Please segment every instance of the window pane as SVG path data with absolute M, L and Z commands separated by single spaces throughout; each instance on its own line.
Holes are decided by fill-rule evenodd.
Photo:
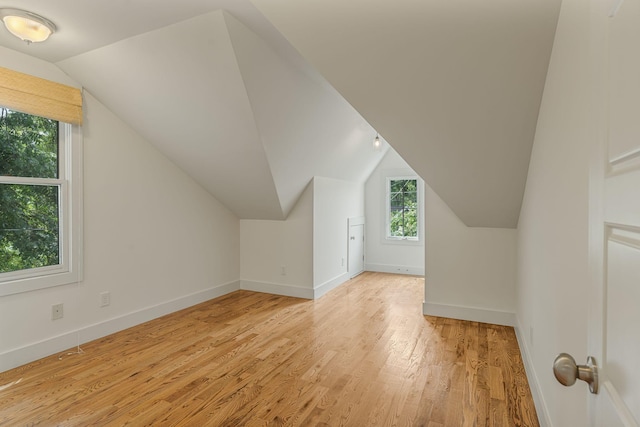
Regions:
M 59 264 L 60 260 L 59 252 L 59 187 L 11 184 L 0 184 L 0 240 L 0 273 Z
M 390 186 L 391 192 L 402 192 L 404 180 L 391 180 L 390 182 Z
M 22 177 L 58 178 L 58 122 L 53 120 L 14 111 L 0 107 L 0 175 Z
M 390 213 L 390 236 L 395 237 L 403 237 L 403 221 L 404 223 L 403 214 L 403 209 L 392 209 Z
M 391 193 L 390 200 L 390 204 L 392 209 L 396 208 L 400 208 L 404 206 L 403 194 L 401 193 Z
M 417 192 L 413 191 L 415 192 L 408 192 L 404 193 L 405 202 L 405 206 L 410 206 L 415 207 L 417 202 Z
M 406 209 L 404 212 L 404 236 L 409 237 L 417 237 L 417 209 Z

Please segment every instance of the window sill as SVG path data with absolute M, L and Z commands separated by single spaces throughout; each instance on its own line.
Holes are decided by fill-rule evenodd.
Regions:
M 32 270 L 47 271 L 47 274 L 34 275 L 25 274 L 21 276 L 5 278 L 0 282 L 0 297 L 19 293 L 32 291 L 47 288 L 71 284 L 79 282 L 81 278 L 77 271 L 66 271 L 61 268 L 44 267 Z
M 387 237 L 383 239 L 383 243 L 386 244 L 396 245 L 417 246 L 422 245 L 422 241 L 420 239 L 416 238 L 393 238 Z

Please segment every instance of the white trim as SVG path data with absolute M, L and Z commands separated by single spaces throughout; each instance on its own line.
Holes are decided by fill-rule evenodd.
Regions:
M 613 6 L 610 6 L 610 10 L 608 16 L 610 18 L 614 18 L 617 14 L 624 0 L 613 0 L 613 1 L 609 3 L 613 3 Z
M 366 263 L 365 266 L 365 270 L 368 271 L 388 273 L 399 274 L 414 275 L 425 276 L 425 268 L 417 266 L 392 265 L 384 264 L 376 264 Z
M 23 185 L 46 186 L 60 186 L 64 184 L 65 180 L 56 178 L 42 178 L 26 177 L 4 176 L 0 176 L 0 184 L 16 184 Z M 64 162 L 60 162 L 60 171 L 63 171 L 62 164 Z
M 541 427 L 551 427 L 552 424 L 548 409 L 537 376 L 533 367 L 533 362 L 528 347 L 526 338 L 519 321 L 517 321 L 517 326 L 514 327 L 515 332 L 526 373 L 527 378 L 532 395 L 538 418 Z
M 512 312 L 462 306 L 458 306 L 425 302 L 423 305 L 423 314 L 427 315 L 450 318 L 494 324 L 514 327 L 516 324 L 516 315 Z
M 616 411 L 616 415 L 618 415 L 619 419 L 623 423 L 624 427 L 637 427 L 636 419 L 629 408 L 628 403 L 621 397 L 616 388 L 610 380 L 605 377 L 600 386 L 599 394 L 602 396 L 601 399 L 606 396 L 610 406 Z
M 613 158 L 609 160 L 609 163 L 613 166 L 619 165 L 620 164 L 634 159 L 640 157 L 640 147 L 639 147 L 624 153 Z
M 297 286 L 273 283 L 252 281 L 248 280 L 240 280 L 240 289 L 252 291 L 299 298 L 310 299 L 314 299 L 314 289 Z
M 349 280 L 349 273 L 345 272 L 326 282 L 314 288 L 308 288 L 299 286 L 274 283 L 245 280 L 240 280 L 240 289 L 271 294 L 300 298 L 313 300 L 319 298 L 331 290 L 339 286 Z
M 314 298 L 319 298 L 331 290 L 341 285 L 350 279 L 350 275 L 347 271 L 326 282 L 314 288 L 313 291 Z
M 90 325 L 53 337 L 18 348 L 10 350 L 0 354 L 0 372 L 17 367 L 50 355 L 65 351 L 79 344 L 85 343 L 151 320 L 221 296 L 240 289 L 240 281 L 234 281 L 216 286 L 155 305 Z
M 365 217 L 363 216 L 359 216 L 361 217 L 356 217 L 348 218 L 348 227 L 358 225 L 365 225 Z

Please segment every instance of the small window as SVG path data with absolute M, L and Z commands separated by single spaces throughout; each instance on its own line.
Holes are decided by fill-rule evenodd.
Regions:
M 419 220 L 420 216 L 419 207 L 419 187 L 418 179 L 411 177 L 395 177 L 387 179 L 386 226 L 386 238 L 393 240 L 419 240 Z
M 72 174 L 75 165 L 79 166 L 79 156 L 72 141 L 72 125 L 45 118 L 0 107 L 0 295 L 4 295 L 78 281 L 79 260 L 79 190 L 78 171 Z

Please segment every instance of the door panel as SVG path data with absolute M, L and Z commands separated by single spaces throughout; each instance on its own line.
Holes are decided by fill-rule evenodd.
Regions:
M 638 135 L 640 135 L 640 120 L 638 120 L 638 111 L 640 111 L 640 56 L 637 50 L 637 46 L 640 39 L 640 28 L 638 24 L 640 20 L 640 3 L 636 0 L 626 0 L 614 5 L 616 12 L 609 21 L 609 78 L 608 91 L 610 95 L 609 118 L 610 122 L 608 151 L 610 161 L 615 161 L 638 151 Z
M 603 29 L 602 37 L 604 41 L 601 60 L 605 64 L 595 86 L 602 85 L 601 109 L 595 108 L 594 122 L 598 120 L 603 150 L 598 150 L 602 168 L 594 167 L 591 176 L 592 189 L 598 189 L 592 196 L 602 201 L 600 213 L 591 217 L 592 242 L 600 248 L 593 259 L 594 285 L 591 297 L 593 302 L 590 314 L 590 352 L 599 359 L 600 393 L 590 399 L 590 423 L 595 426 L 637 426 L 640 419 L 640 369 L 636 368 L 640 357 L 640 224 L 640 51 L 640 0 L 616 1 L 614 11 L 606 10 L 607 2 L 594 0 L 595 26 Z M 594 36 L 594 44 L 600 38 Z
M 611 399 L 612 395 L 606 383 L 602 389 L 601 394 L 598 398 L 597 410 L 595 414 L 594 413 L 595 419 L 592 421 L 592 425 L 602 427 L 629 427 L 634 425 L 632 424 L 625 424 L 619 415 L 620 414 L 619 405 L 616 405 Z
M 348 269 L 350 277 L 354 277 L 364 271 L 364 224 L 349 225 L 349 235 L 348 258 Z
M 617 394 L 636 420 L 640 419 L 640 369 L 636 368 L 640 351 L 640 338 L 638 330 L 640 323 L 640 311 L 637 304 L 640 299 L 640 232 L 636 230 L 632 231 L 611 227 L 609 235 L 606 259 L 607 272 L 605 294 L 605 356 L 602 366 L 606 373 L 610 385 L 606 392 Z

